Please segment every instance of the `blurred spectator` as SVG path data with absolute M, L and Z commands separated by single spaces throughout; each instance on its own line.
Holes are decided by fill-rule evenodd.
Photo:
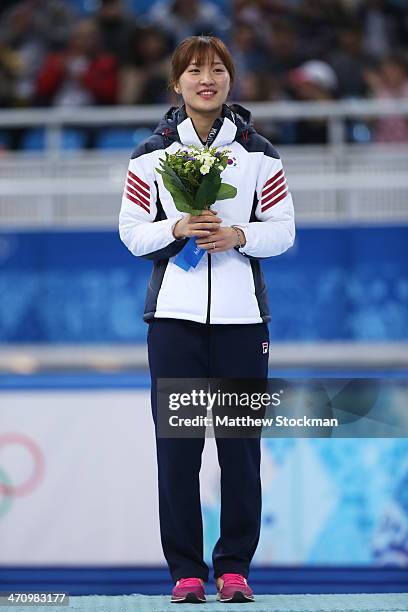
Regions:
M 261 70 L 267 66 L 267 51 L 264 45 L 262 45 L 257 35 L 257 31 L 249 24 L 243 21 L 235 22 L 232 31 L 231 43 L 229 47 L 232 53 L 238 74 L 241 73 L 243 74 L 253 70 Z
M 380 57 L 390 51 L 390 42 L 392 39 L 392 31 L 394 28 L 392 21 L 391 15 L 388 14 L 389 4 L 386 0 L 367 0 L 360 4 L 359 17 L 363 24 L 366 51 L 375 57 Z
M 118 68 L 116 58 L 111 54 L 101 52 L 101 38 L 97 23 L 92 19 L 85 19 L 77 23 L 73 30 L 66 50 L 49 54 L 46 58 L 37 80 L 36 100 L 39 105 L 72 106 L 79 106 L 93 104 L 114 104 L 117 98 L 118 82 Z
M 340 97 L 364 97 L 367 93 L 368 86 L 365 77 L 365 70 L 372 62 L 372 58 L 367 54 L 363 48 L 363 41 L 361 29 L 356 25 L 346 25 L 338 31 L 337 39 L 338 45 L 332 53 L 328 56 L 328 60 L 335 71 L 338 79 Z
M 268 37 L 269 29 L 268 21 L 270 17 L 274 12 L 272 3 L 268 0 L 232 0 L 231 5 L 231 16 L 234 24 L 241 22 L 245 23 L 252 27 L 260 40 L 266 41 Z
M 69 2 L 64 2 L 64 0 L 20 0 L 22 1 L 12 3 L 12 7 L 2 15 L 1 29 L 7 33 L 7 42 L 13 44 L 21 44 L 26 38 L 35 39 L 39 44 L 44 45 L 48 48 L 58 48 L 65 44 L 67 40 L 75 18 L 75 14 Z
M 334 71 L 328 63 L 318 60 L 309 60 L 303 64 L 298 68 L 291 71 L 289 77 L 289 82 L 296 94 L 298 99 L 303 100 L 327 100 L 333 98 L 338 85 L 337 77 Z
M 238 77 L 239 85 L 239 100 L 244 102 L 249 101 L 258 101 L 268 99 L 269 81 L 267 74 L 260 72 L 250 72 L 246 73 L 240 73 Z
M 24 0 L 17 3 L 2 15 L 0 29 L 0 38 L 18 54 L 19 67 L 16 85 L 16 99 L 19 104 L 30 104 L 34 93 L 35 83 L 39 69 L 48 50 L 61 48 L 67 42 L 74 20 L 73 10 L 61 0 Z
M 303 0 L 299 4 L 296 14 L 298 28 L 304 54 L 308 57 L 323 58 L 328 50 L 333 47 L 335 29 L 339 22 L 345 18 L 344 10 L 341 4 L 338 0 Z
M 302 52 L 301 47 L 299 34 L 294 24 L 285 20 L 279 19 L 271 21 L 271 29 L 269 43 L 269 52 L 267 58 L 267 68 L 274 81 L 284 90 L 287 86 L 287 76 L 289 71 L 297 67 L 307 59 Z
M 232 98 L 237 100 L 245 106 L 249 102 L 256 102 L 266 100 L 272 100 L 277 101 L 282 100 L 282 92 L 276 82 L 274 82 L 266 72 L 251 72 L 238 74 L 237 80 L 240 94 L 238 98 L 234 95 L 234 91 L 232 91 Z M 276 122 L 271 118 L 267 120 L 254 120 L 255 129 L 263 134 L 272 141 L 276 143 L 282 142 L 282 129 L 286 127 L 285 122 Z
M 408 99 L 408 76 L 407 63 L 404 57 L 399 55 L 394 55 L 386 58 L 381 62 L 378 73 L 372 72 L 368 77 L 370 82 L 373 99 L 386 100 Z M 374 131 L 374 140 L 378 142 L 408 142 L 408 120 L 404 117 L 395 115 L 393 116 L 384 116 L 378 119 Z
M 318 60 L 309 60 L 291 72 L 289 76 L 289 83 L 295 99 L 305 101 L 327 101 L 335 98 L 338 84 L 336 74 L 328 63 Z M 325 119 L 315 118 L 317 119 L 301 120 L 296 123 L 296 143 L 302 144 L 317 143 L 327 143 L 327 123 Z
M 157 27 L 149 26 L 142 28 L 135 28 L 130 40 L 128 53 L 129 59 L 120 71 L 119 103 L 126 104 L 146 104 L 163 103 L 167 101 L 167 82 L 170 66 L 171 46 L 166 34 Z
M 16 53 L 3 42 L 0 40 L 0 107 L 9 107 L 15 105 L 16 94 L 15 87 L 18 70 L 18 58 Z
M 128 59 L 130 39 L 135 26 L 135 21 L 131 15 L 126 14 L 124 6 L 123 0 L 100 0 L 99 7 L 96 16 L 100 30 L 103 50 L 108 53 L 113 53 L 117 58 L 120 63 Z
M 148 15 L 150 22 L 168 33 L 172 38 L 172 42 L 174 47 L 186 37 L 199 34 L 219 36 L 224 39 L 227 37 L 230 25 L 228 18 L 224 15 L 214 3 L 204 0 L 161 0 L 154 4 Z
M 264 12 L 266 8 L 266 4 L 265 0 L 232 0 L 232 17 L 235 22 L 240 21 L 244 21 L 253 25 L 261 25 L 264 19 Z

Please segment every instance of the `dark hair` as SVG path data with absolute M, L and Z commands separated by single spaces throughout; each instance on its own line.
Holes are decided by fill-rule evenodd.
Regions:
M 189 65 L 194 57 L 198 65 L 202 65 L 208 60 L 211 64 L 214 60 L 214 56 L 217 54 L 225 66 L 230 76 L 232 86 L 235 76 L 235 68 L 231 54 L 222 40 L 216 37 L 208 36 L 190 36 L 183 40 L 177 47 L 173 53 L 168 84 L 168 88 L 172 90 L 177 83 L 180 77 Z

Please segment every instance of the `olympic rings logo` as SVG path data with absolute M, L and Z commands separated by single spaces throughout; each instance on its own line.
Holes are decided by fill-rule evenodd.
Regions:
M 4 514 L 10 507 L 12 498 L 23 496 L 32 492 L 42 480 L 45 469 L 45 462 L 43 453 L 37 444 L 30 438 L 24 434 L 16 433 L 8 433 L 6 434 L 0 434 L 0 453 L 6 446 L 13 445 L 18 445 L 28 452 L 32 460 L 32 469 L 26 480 L 18 484 L 13 484 L 6 471 L 0 467 L 0 495 L 4 498 L 0 500 L 0 516 Z

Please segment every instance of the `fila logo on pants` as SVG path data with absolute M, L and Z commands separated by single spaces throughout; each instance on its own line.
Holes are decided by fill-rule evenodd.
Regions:
M 267 354 L 269 349 L 269 342 L 263 342 L 262 345 L 262 352 L 263 354 Z

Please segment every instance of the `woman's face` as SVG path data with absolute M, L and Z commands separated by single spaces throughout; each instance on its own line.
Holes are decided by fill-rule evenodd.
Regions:
M 190 111 L 201 113 L 213 113 L 221 108 L 223 103 L 226 101 L 230 87 L 230 76 L 225 66 L 222 62 L 219 56 L 215 55 L 211 65 L 208 60 L 205 64 L 198 66 L 194 57 L 180 77 L 175 89 L 176 93 L 181 94 L 185 104 L 187 113 Z

